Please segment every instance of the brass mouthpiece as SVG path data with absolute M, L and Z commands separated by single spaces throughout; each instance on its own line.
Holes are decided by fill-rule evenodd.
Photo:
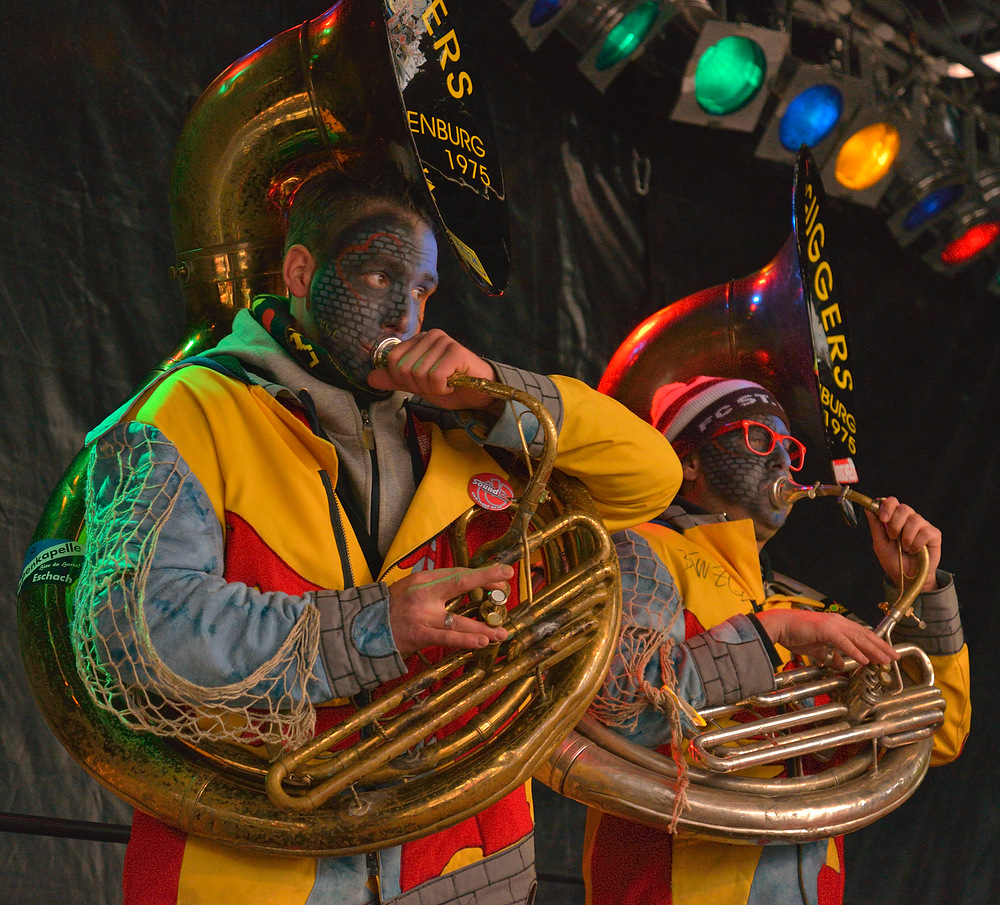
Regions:
M 388 336 L 379 341 L 374 348 L 371 355 L 371 363 L 374 369 L 386 368 L 389 352 L 403 340 L 395 336 Z
M 782 475 L 775 479 L 770 488 L 770 501 L 774 509 L 779 510 L 791 506 L 800 499 L 805 497 L 816 498 L 816 486 L 798 484 L 786 476 Z

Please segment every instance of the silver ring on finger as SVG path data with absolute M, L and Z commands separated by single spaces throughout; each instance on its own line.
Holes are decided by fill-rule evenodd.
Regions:
M 451 628 L 453 622 L 454 616 L 453 612 L 447 611 L 444 620 L 444 627 L 446 630 Z

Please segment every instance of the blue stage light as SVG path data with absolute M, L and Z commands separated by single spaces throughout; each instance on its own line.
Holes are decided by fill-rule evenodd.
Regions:
M 958 200 L 964 194 L 964 186 L 956 184 L 950 184 L 928 194 L 910 209 L 903 223 L 903 228 L 908 231 L 917 229 L 940 212 Z
M 780 122 L 779 137 L 782 147 L 791 152 L 796 152 L 803 144 L 810 148 L 814 147 L 829 135 L 840 120 L 844 105 L 844 98 L 842 92 L 832 84 L 817 84 L 803 91 L 790 102 L 787 109 Z
M 564 5 L 565 0 L 535 0 L 529 14 L 529 23 L 531 27 L 536 28 L 543 25 L 554 17 Z

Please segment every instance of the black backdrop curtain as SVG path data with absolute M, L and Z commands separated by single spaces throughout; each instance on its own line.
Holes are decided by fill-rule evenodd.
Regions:
M 324 11 L 321 4 L 274 0 L 147 2 L 58 0 L 45 6 L 13 0 L 0 15 L 4 84 L 0 107 L 0 309 L 2 313 L 0 455 L 0 671 L 4 812 L 128 824 L 129 810 L 97 786 L 57 743 L 36 708 L 22 667 L 16 631 L 15 588 L 25 548 L 51 490 L 85 435 L 178 340 L 184 329 L 184 302 L 167 272 L 174 253 L 166 198 L 172 151 L 189 108 L 214 75 L 266 39 Z M 677 82 L 671 73 L 654 79 L 633 66 L 601 96 L 576 72 L 574 54 L 556 37 L 532 56 L 509 27 L 509 9 L 497 0 L 467 2 L 496 122 L 512 214 L 514 270 L 510 288 L 499 301 L 480 294 L 446 253 L 429 317 L 485 356 L 596 383 L 613 350 L 640 319 L 673 300 L 756 270 L 770 260 L 790 232 L 791 170 L 754 160 L 749 137 L 668 122 Z M 992 853 L 998 840 L 998 792 L 989 755 L 998 742 L 988 687 L 996 675 L 992 523 L 997 513 L 996 401 L 1000 382 L 994 299 L 972 279 L 944 280 L 896 248 L 879 213 L 833 202 L 830 215 L 842 301 L 850 312 L 860 426 L 868 453 L 859 464 L 864 492 L 906 499 L 945 530 L 945 566 L 956 574 L 973 662 L 975 718 L 970 743 L 957 763 L 933 770 L 911 801 L 879 823 L 848 837 L 848 903 L 976 903 L 1000 901 L 1000 882 Z M 0 902 L 116 903 L 121 845 L 7 832 L 0 835 Z M 788 529 L 771 545 L 777 566 L 874 618 L 878 577 L 863 528 L 849 530 L 832 508 L 797 506 Z M 583 903 L 579 872 L 583 809 L 542 789 L 536 792 L 542 903 Z M 636 178 L 650 161 L 648 194 Z

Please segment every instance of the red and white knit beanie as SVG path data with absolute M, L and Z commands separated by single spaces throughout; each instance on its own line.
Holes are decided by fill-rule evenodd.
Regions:
M 771 414 L 779 417 L 788 425 L 788 418 L 783 408 L 769 391 L 757 383 L 740 379 L 700 376 L 685 382 L 670 383 L 660 387 L 654 394 L 651 411 L 652 424 L 671 442 L 678 456 L 682 460 L 695 451 L 724 424 L 742 420 L 760 420 L 761 416 Z

